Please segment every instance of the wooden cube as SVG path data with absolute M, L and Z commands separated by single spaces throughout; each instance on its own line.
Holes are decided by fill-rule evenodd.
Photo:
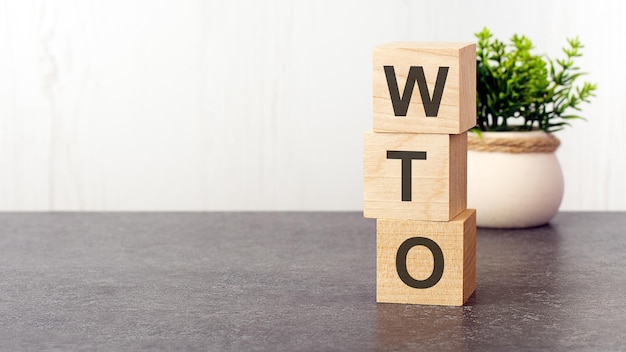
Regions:
M 467 188 L 466 180 L 467 162 L 467 133 L 457 135 L 439 134 L 410 134 L 366 132 L 364 136 L 364 216 L 368 218 L 402 219 L 413 220 L 448 221 L 467 208 Z
M 468 209 L 449 222 L 432 222 L 422 221 L 377 219 L 377 302 L 459 306 L 463 305 L 475 290 L 476 282 L 476 210 Z
M 379 132 L 429 133 L 460 134 L 475 126 L 476 122 L 476 64 L 475 43 L 385 43 L 374 48 L 373 55 L 373 130 Z

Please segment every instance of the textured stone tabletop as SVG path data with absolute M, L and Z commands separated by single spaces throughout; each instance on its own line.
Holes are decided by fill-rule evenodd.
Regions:
M 549 226 L 525 230 L 477 230 L 477 290 L 465 307 L 416 306 L 375 303 L 375 222 L 357 213 L 1 213 L 0 218 L 0 351 L 174 351 L 195 350 L 210 351 L 445 350 L 488 350 L 601 351 L 626 349 L 626 213 L 560 213 Z

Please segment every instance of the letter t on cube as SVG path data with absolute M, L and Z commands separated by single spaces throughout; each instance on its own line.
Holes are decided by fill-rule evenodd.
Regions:
M 364 137 L 364 217 L 369 218 L 398 219 L 436 221 L 448 221 L 466 209 L 467 185 L 466 177 L 467 159 L 467 132 L 457 135 L 439 134 L 392 133 L 365 132 Z

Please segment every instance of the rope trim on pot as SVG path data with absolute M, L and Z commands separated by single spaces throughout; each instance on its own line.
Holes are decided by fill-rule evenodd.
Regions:
M 468 133 L 468 149 L 476 151 L 515 153 L 552 153 L 560 146 L 560 140 L 551 134 L 548 134 L 544 137 L 534 137 L 512 138 L 485 136 L 480 137 L 472 133 Z

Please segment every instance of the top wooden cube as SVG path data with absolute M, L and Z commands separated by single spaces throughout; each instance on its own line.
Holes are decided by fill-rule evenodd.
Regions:
M 461 134 L 476 125 L 476 48 L 474 43 L 420 43 L 400 42 L 386 44 L 375 47 L 373 53 L 373 130 L 378 132 Z

